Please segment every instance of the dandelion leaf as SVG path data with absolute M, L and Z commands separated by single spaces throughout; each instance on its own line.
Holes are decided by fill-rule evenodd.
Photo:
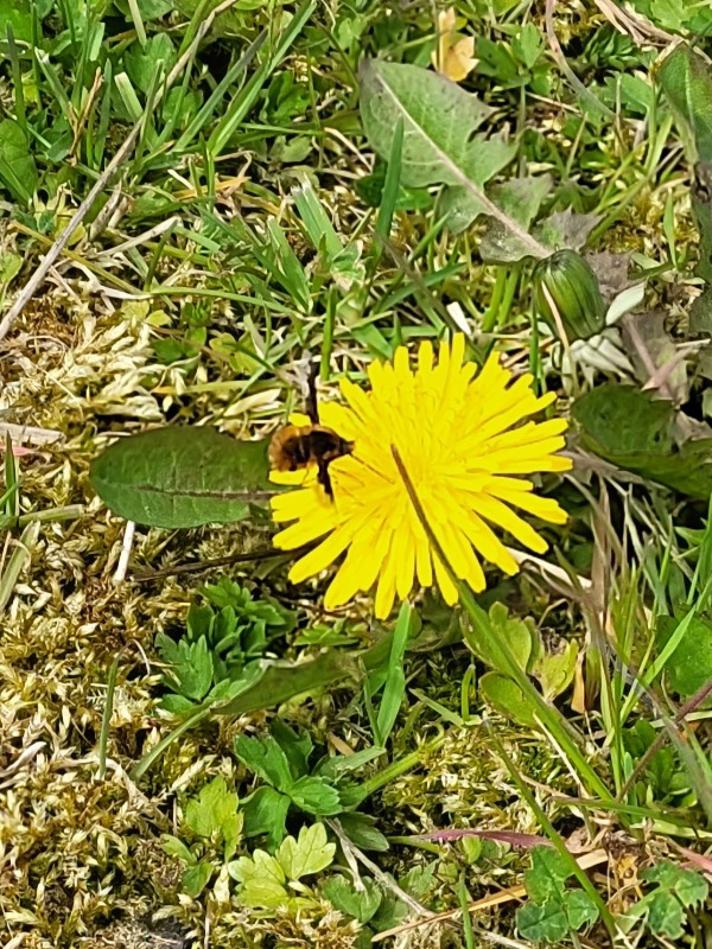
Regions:
M 492 112 L 491 108 L 443 76 L 415 65 L 390 63 L 380 60 L 367 60 L 361 70 L 361 113 L 366 135 L 377 154 L 387 160 L 390 156 L 396 127 L 401 120 L 404 128 L 400 173 L 401 183 L 407 187 L 420 187 L 436 184 L 444 184 L 449 188 L 443 196 L 443 205 L 456 229 L 464 229 L 478 216 L 492 208 L 492 202 L 484 193 L 484 184 L 512 160 L 517 150 L 517 142 L 476 132 Z M 534 241 L 527 242 L 527 235 L 517 220 L 502 210 L 498 217 L 500 225 L 518 235 L 531 254 Z
M 206 427 L 163 427 L 118 440 L 96 458 L 91 466 L 90 480 L 97 493 L 113 513 L 142 525 L 167 528 L 188 528 L 213 523 L 229 523 L 241 520 L 248 514 L 250 502 L 263 499 L 266 491 L 275 490 L 268 482 L 267 446 L 265 441 L 241 441 Z
M 712 439 L 689 440 L 678 448 L 674 442 L 675 410 L 671 403 L 656 399 L 650 394 L 629 386 L 607 383 L 593 389 L 577 400 L 572 407 L 572 415 L 579 427 L 585 447 L 617 466 L 696 498 L 707 500 L 712 492 Z
M 685 44 L 679 44 L 664 61 L 659 71 L 659 81 L 665 95 L 677 116 L 692 134 L 698 158 L 706 162 L 712 162 L 712 80 L 707 62 Z
M 3 119 L 0 123 L 0 180 L 15 199 L 25 204 L 30 202 L 37 186 L 38 174 L 34 159 L 30 153 L 28 139 L 22 127 L 15 121 L 11 119 Z
M 549 175 L 513 179 L 494 186 L 489 190 L 489 196 L 503 210 L 526 229 L 531 225 L 539 210 L 544 199 L 551 189 L 553 182 Z M 486 225 L 478 249 L 483 261 L 495 263 L 511 263 L 520 261 L 530 253 L 527 246 L 497 219 L 488 216 Z M 450 219 L 449 224 L 453 230 L 457 230 Z
M 691 696 L 712 679 L 712 623 L 701 617 L 692 616 L 687 624 L 685 633 L 665 665 L 666 683 L 669 689 L 685 697 Z M 658 617 L 656 625 L 656 639 L 660 651 L 679 625 L 680 620 L 669 617 Z
M 489 672 L 483 675 L 480 681 L 480 689 L 485 699 L 498 711 L 507 718 L 527 727 L 536 727 L 536 721 L 532 713 L 531 705 L 524 696 L 518 685 L 510 678 L 499 673 Z

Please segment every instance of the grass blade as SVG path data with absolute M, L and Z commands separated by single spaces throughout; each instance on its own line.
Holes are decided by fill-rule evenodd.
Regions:
M 405 693 L 405 677 L 403 662 L 406 647 L 410 634 L 415 613 L 409 603 L 404 602 L 400 609 L 394 632 L 383 691 L 374 729 L 374 743 L 384 747 L 396 721 Z
M 103 780 L 106 773 L 106 763 L 108 742 L 110 723 L 113 710 L 113 703 L 119 660 L 119 656 L 116 656 L 111 665 L 107 680 L 107 686 L 99 743 L 99 778 Z
M 9 602 L 22 569 L 30 558 L 33 549 L 38 539 L 40 528 L 39 522 L 35 521 L 28 525 L 22 533 L 6 568 L 0 580 L 0 614 L 3 613 Z

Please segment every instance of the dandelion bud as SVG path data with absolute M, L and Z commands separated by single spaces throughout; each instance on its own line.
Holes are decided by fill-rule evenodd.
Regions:
M 555 334 L 559 335 L 560 331 L 551 303 L 555 306 L 569 342 L 579 339 L 587 339 L 604 329 L 606 308 L 595 274 L 587 262 L 576 252 L 565 249 L 556 252 L 536 265 L 534 272 L 534 303 L 536 313 L 545 320 Z

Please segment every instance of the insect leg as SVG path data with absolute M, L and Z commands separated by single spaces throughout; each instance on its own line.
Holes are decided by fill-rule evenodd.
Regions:
M 316 387 L 316 380 L 319 373 L 319 368 L 318 363 L 314 362 L 310 368 L 308 378 L 308 392 L 306 402 L 306 410 L 312 425 L 319 425 L 319 417 Z
M 328 469 L 329 461 L 323 458 L 318 458 L 318 480 L 322 485 L 328 497 L 333 501 L 333 489 Z

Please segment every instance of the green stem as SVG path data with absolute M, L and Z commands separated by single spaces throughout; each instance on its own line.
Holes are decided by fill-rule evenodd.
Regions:
M 17 521 L 19 527 L 24 527 L 31 523 L 55 522 L 65 520 L 70 520 L 80 516 L 84 510 L 84 506 L 80 504 L 74 504 L 61 507 L 50 508 L 39 512 L 33 512 L 20 516 Z
M 210 715 L 211 707 L 200 709 L 188 718 L 156 744 L 148 753 L 144 755 L 130 772 L 131 779 L 135 782 L 139 780 L 152 765 L 174 741 Z
M 118 654 L 114 659 L 108 673 L 106 697 L 103 713 L 99 745 L 99 778 L 103 780 L 106 773 L 106 762 L 110 724 L 113 708 L 113 703 L 119 660 Z
M 502 300 L 496 315 L 496 327 L 501 329 L 506 322 L 510 312 L 512 304 L 519 281 L 519 276 L 520 270 L 519 266 L 515 265 L 508 275 Z
M 572 873 L 596 905 L 602 920 L 613 941 L 618 928 L 613 917 L 604 901 L 585 872 L 578 864 L 574 856 L 569 851 L 563 839 L 557 831 L 523 779 L 493 729 L 489 726 L 490 737 L 497 750 L 499 756 L 504 763 L 520 793 L 533 812 L 555 848 L 565 860 Z
M 391 782 L 401 775 L 408 772 L 420 764 L 424 754 L 434 751 L 445 742 L 447 735 L 443 734 L 424 744 L 414 751 L 391 763 L 361 785 L 364 799 Z
M 31 552 L 38 540 L 40 526 L 36 521 L 26 527 L 19 539 L 16 547 L 3 574 L 0 578 L 0 614 L 4 611 L 12 595 L 14 588 L 22 569 L 31 556 Z
M 497 318 L 500 305 L 506 287 L 507 277 L 506 270 L 501 266 L 497 271 L 495 282 L 489 306 L 483 315 L 482 330 L 486 334 L 493 330 L 497 322 Z
M 391 451 L 419 520 L 433 548 L 458 591 L 460 602 L 487 642 L 492 664 L 515 682 L 530 705 L 544 730 L 549 732 L 552 739 L 564 755 L 570 760 L 580 779 L 590 793 L 595 793 L 605 802 L 613 799 L 606 785 L 588 761 L 571 733 L 570 728 L 557 709 L 546 702 L 517 661 L 506 640 L 497 637 L 492 628 L 488 615 L 476 602 L 467 584 L 456 575 L 439 541 L 428 522 L 427 517 L 396 447 L 392 444 Z

